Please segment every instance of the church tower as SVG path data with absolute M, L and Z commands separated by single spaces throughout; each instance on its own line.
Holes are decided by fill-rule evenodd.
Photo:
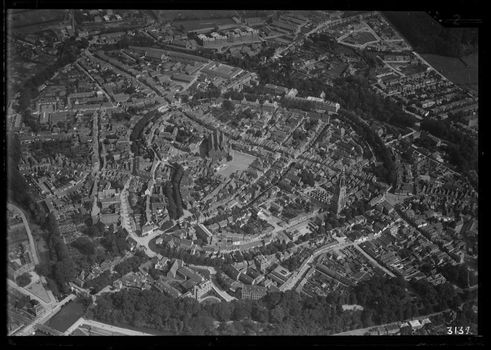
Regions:
M 336 213 L 337 217 L 341 211 L 344 207 L 346 203 L 346 192 L 345 175 L 345 171 L 344 166 L 340 175 L 338 185 L 335 196 L 333 198 L 333 209 Z

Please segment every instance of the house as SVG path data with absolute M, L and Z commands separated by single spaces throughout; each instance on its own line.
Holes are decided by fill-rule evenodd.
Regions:
M 199 283 L 203 281 L 203 277 L 198 274 L 187 267 L 183 266 L 179 267 L 176 272 L 181 276 L 187 279 L 189 279 L 194 281 L 197 283 Z
M 281 285 L 287 281 L 291 274 L 291 272 L 287 270 L 287 269 L 280 265 L 278 265 L 269 275 L 270 278 L 274 281 Z
M 390 324 L 385 327 L 387 334 L 392 334 L 396 333 L 400 331 L 400 326 L 397 324 Z
M 198 300 L 202 298 L 201 297 L 207 293 L 212 289 L 213 285 L 211 281 L 212 280 L 206 280 L 194 286 L 193 289 L 193 297 Z
M 165 269 L 167 266 L 168 258 L 164 257 L 163 257 L 157 261 L 154 267 L 155 269 L 160 270 L 165 270 Z
M 177 289 L 162 281 L 159 281 L 153 285 L 155 288 L 161 292 L 164 292 L 173 297 L 176 298 L 181 296 L 181 291 L 180 293 Z
M 176 273 L 178 269 L 182 266 L 182 260 L 176 259 L 172 265 L 168 273 L 167 272 L 167 277 L 170 278 L 176 278 Z
M 409 325 L 410 325 L 412 329 L 418 329 L 422 327 L 422 325 L 419 320 L 411 320 L 410 322 L 409 320 Z

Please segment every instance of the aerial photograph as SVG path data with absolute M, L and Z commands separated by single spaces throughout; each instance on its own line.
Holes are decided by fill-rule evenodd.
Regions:
M 479 120 L 478 81 L 478 27 L 446 27 L 423 11 L 248 10 L 53 9 L 7 9 L 5 43 L 6 104 L 5 109 L 7 306 L 7 335 L 12 336 L 94 336 L 279 335 L 312 336 L 434 336 L 479 337 L 478 318 L 478 142 Z

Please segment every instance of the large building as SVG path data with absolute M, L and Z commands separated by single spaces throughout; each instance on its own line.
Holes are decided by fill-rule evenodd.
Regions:
M 212 158 L 213 161 L 225 159 L 230 153 L 230 148 L 227 137 L 220 131 L 214 131 L 211 135 L 210 133 L 206 139 L 201 143 L 200 148 L 200 153 L 202 157 L 207 157 Z
M 198 300 L 202 298 L 202 296 L 209 292 L 212 288 L 213 286 L 211 280 L 206 280 L 194 286 L 193 289 L 193 297 Z
M 218 48 L 223 46 L 227 46 L 237 44 L 257 41 L 260 40 L 258 30 L 247 27 L 243 28 L 237 28 L 227 31 L 221 33 L 213 32 L 209 34 L 198 34 L 197 38 L 197 42 L 202 46 L 206 48 Z
M 336 215 L 340 215 L 339 214 L 344 207 L 346 203 L 346 191 L 345 178 L 345 174 L 344 167 L 339 178 L 338 186 L 335 195 L 333 196 L 333 200 L 332 205 L 333 209 L 336 213 Z

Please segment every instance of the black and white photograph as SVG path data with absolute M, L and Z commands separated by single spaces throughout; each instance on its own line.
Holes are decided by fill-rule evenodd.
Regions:
M 479 147 L 478 24 L 446 25 L 426 11 L 290 9 L 139 9 L 136 1 L 133 8 L 74 9 L 10 8 L 5 10 L 5 110 L 7 334 L 13 339 L 24 336 L 359 336 L 373 339 L 382 336 L 433 336 L 478 337 Z

